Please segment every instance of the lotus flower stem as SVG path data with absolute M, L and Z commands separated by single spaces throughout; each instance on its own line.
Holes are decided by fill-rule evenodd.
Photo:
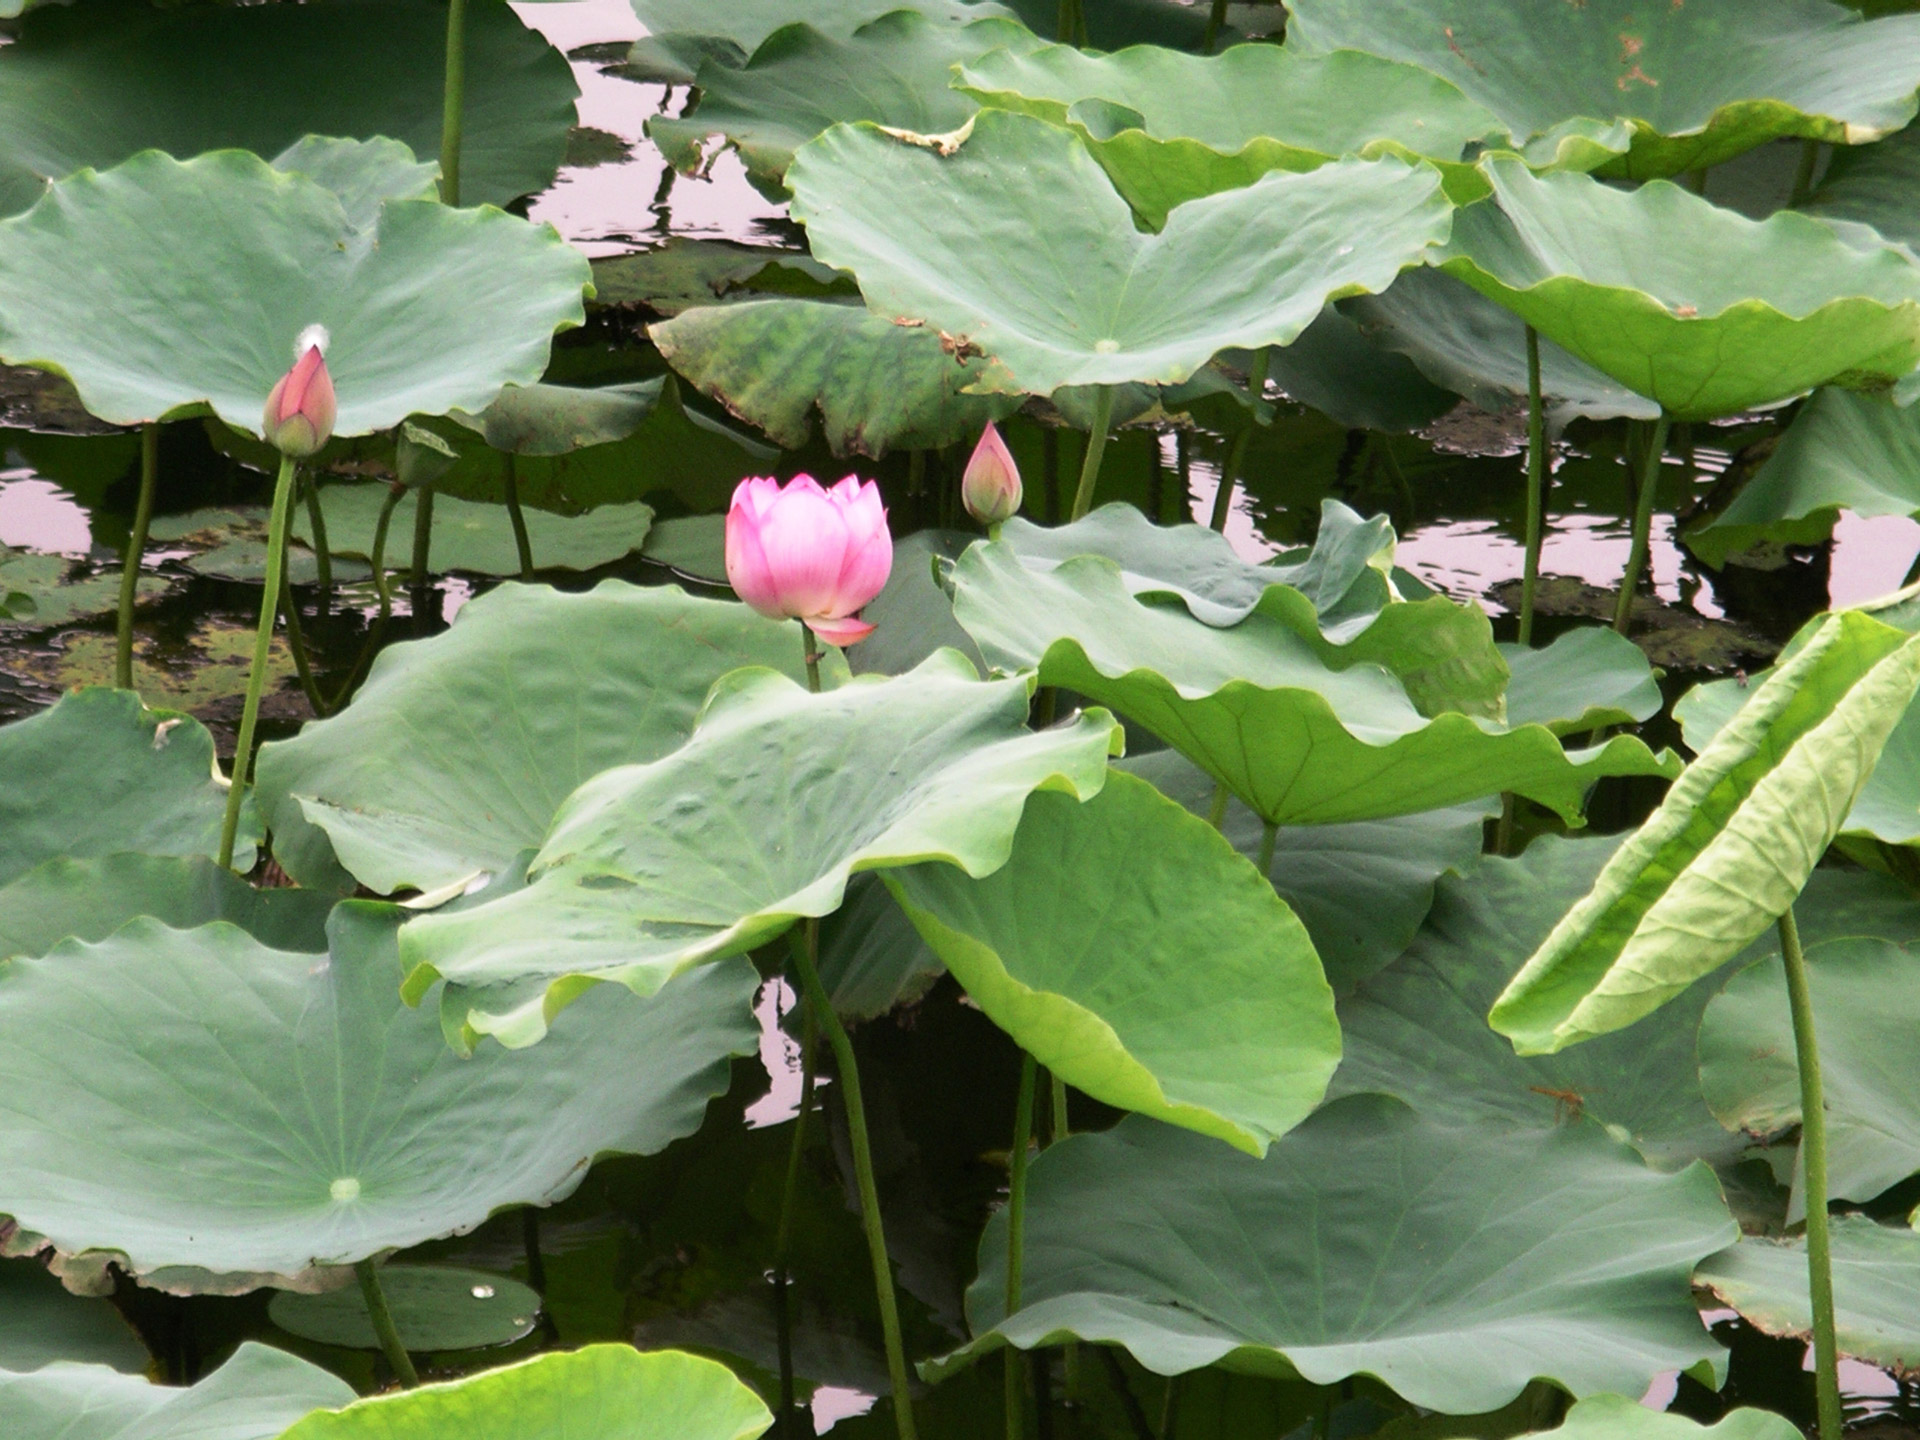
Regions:
M 1097 388 L 1092 425 L 1089 431 L 1086 450 L 1069 521 L 1078 521 L 1086 515 L 1091 507 L 1103 452 L 1107 441 L 1114 401 L 1114 386 L 1102 385 Z
M 529 536 L 521 504 L 517 479 L 517 458 L 511 452 L 504 456 L 504 491 L 506 507 L 514 536 L 520 564 L 520 577 L 523 581 L 532 580 L 534 566 Z
M 1827 1155 L 1823 1087 L 1807 969 L 1791 907 L 1779 918 L 1778 925 L 1794 1034 L 1801 1093 L 1801 1143 L 1809 1286 L 1813 1323 L 1819 1440 L 1841 1440 L 1843 1421 L 1837 1374 L 1837 1349 L 1829 1227 Z
M 541 1243 L 541 1228 L 538 1206 L 522 1205 L 520 1214 L 521 1218 L 523 1251 L 527 1268 L 528 1286 L 545 1297 L 547 1282 Z
M 373 577 L 380 604 L 379 619 L 383 622 L 390 616 L 392 599 L 385 562 L 386 544 L 393 512 L 406 492 L 403 486 L 396 484 L 391 487 L 377 518 L 370 556 Z
M 821 656 L 817 638 L 811 628 L 802 621 L 801 626 L 803 637 L 803 654 L 808 677 L 810 691 L 815 694 L 821 693 L 822 689 L 819 672 L 819 663 Z
M 1066 1084 L 1056 1072 L 1050 1076 L 1051 1134 L 1051 1143 L 1057 1143 L 1067 1138 L 1071 1132 L 1068 1109 L 1068 1093 Z
M 434 492 L 431 486 L 423 485 L 415 488 L 416 510 L 410 566 L 410 585 L 416 597 L 423 595 L 431 579 L 431 547 Z M 416 602 L 415 612 L 416 626 L 419 620 L 419 606 Z
M 1797 208 L 1810 199 L 1814 186 L 1814 179 L 1820 155 L 1821 141 L 1809 138 L 1802 141 L 1801 153 L 1788 203 L 1789 208 Z
M 847 1120 L 861 1206 L 861 1218 L 868 1245 L 888 1363 L 898 1440 L 917 1440 L 897 1304 L 879 1204 L 856 1056 L 820 979 L 814 959 L 802 948 L 796 952 L 796 963 L 806 1001 L 827 1036 L 834 1055 Z
M 816 1014 L 811 1006 L 802 1005 L 803 1029 L 801 1045 L 802 1083 L 791 1141 L 777 1231 L 774 1273 L 777 1340 L 780 1382 L 779 1405 L 781 1435 L 791 1436 L 795 1403 L 789 1298 L 791 1228 L 803 1158 L 809 1117 L 814 1101 L 818 1032 Z M 817 958 L 818 919 L 807 919 L 804 943 Z
M 297 465 L 293 457 L 283 455 L 276 482 L 270 518 L 266 568 L 259 620 L 234 757 L 217 861 L 223 869 L 231 866 L 241 808 L 244 799 L 259 708 L 268 662 L 274 624 L 280 601 L 290 505 Z
M 1645 568 L 1650 547 L 1650 529 L 1656 489 L 1670 424 L 1670 416 L 1663 410 L 1659 418 L 1652 423 L 1640 464 L 1630 551 L 1615 609 L 1613 628 L 1621 635 L 1628 634 L 1632 605 L 1641 574 Z
M 312 710 L 317 718 L 326 718 L 331 712 L 313 677 L 309 655 L 306 646 L 295 597 L 293 593 L 287 566 L 283 559 L 280 596 L 280 609 L 286 620 L 289 649 L 294 661 L 297 677 Z
M 1010 1317 L 1021 1308 L 1028 1154 L 1032 1138 L 1037 1064 L 1031 1053 L 1023 1053 L 1009 1171 L 1008 1226 L 1005 1313 Z M 1006 1440 L 1021 1440 L 1025 1403 L 1021 1352 L 1010 1344 L 1004 1351 Z
M 1231 503 L 1251 433 L 1250 428 L 1241 430 L 1234 438 L 1220 474 L 1209 522 L 1211 529 L 1223 534 L 1231 509 Z
M 390 1365 L 403 1387 L 411 1389 L 418 1386 L 419 1378 L 411 1359 L 401 1341 L 382 1288 L 373 1261 L 369 1258 L 357 1262 L 354 1268 L 374 1332 Z
M 317 479 L 309 472 L 303 479 L 303 488 L 318 570 L 318 582 L 323 598 L 330 595 L 332 586 L 331 557 L 324 515 L 319 499 Z
M 1543 516 L 1545 481 L 1545 442 L 1539 337 L 1537 331 L 1530 325 L 1525 328 L 1528 372 L 1528 444 L 1526 462 L 1526 543 L 1518 637 L 1521 646 L 1530 646 L 1531 640 L 1543 538 Z
M 1220 33 L 1225 24 L 1229 0 L 1213 0 L 1203 37 L 1202 53 L 1209 56 L 1214 53 Z
M 1209 822 L 1217 832 L 1223 830 L 1231 792 L 1223 782 L 1217 782 L 1210 807 L 1208 818 Z
M 142 426 L 140 452 L 140 480 L 135 515 L 124 558 L 117 617 L 115 683 L 121 689 L 133 689 L 132 651 L 134 606 L 137 598 L 138 579 L 150 524 L 157 478 L 159 427 L 155 422 Z
M 1060 0 L 1057 15 L 1056 40 L 1062 44 L 1086 44 L 1086 29 L 1084 13 L 1084 0 Z
M 1276 822 L 1264 821 L 1257 864 L 1263 878 L 1270 878 L 1279 828 Z
M 446 36 L 446 55 L 443 92 L 443 119 L 440 153 L 440 195 L 444 204 L 455 207 L 461 205 L 460 180 L 465 78 L 465 22 L 466 0 L 450 0 Z

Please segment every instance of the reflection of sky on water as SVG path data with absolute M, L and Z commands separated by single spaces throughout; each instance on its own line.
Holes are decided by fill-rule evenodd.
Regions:
M 92 542 L 87 513 L 67 492 L 27 470 L 0 470 L 0 546 L 84 557 L 89 552 Z

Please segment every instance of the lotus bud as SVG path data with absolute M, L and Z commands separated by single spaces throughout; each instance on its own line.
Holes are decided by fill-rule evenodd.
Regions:
M 740 599 L 768 618 L 797 618 L 828 643 L 846 647 L 870 635 L 874 627 L 853 617 L 883 588 L 891 571 L 892 543 L 878 486 L 849 475 L 828 490 L 806 475 L 798 475 L 785 488 L 769 477 L 747 477 L 735 490 L 726 522 L 725 561 L 729 581 Z
M 996 526 L 1019 511 L 1023 495 L 1022 481 L 1014 458 L 993 424 L 987 423 L 963 474 L 961 493 L 966 510 L 978 521 L 989 527 Z
M 274 385 L 267 402 L 263 425 L 266 439 L 288 457 L 301 460 L 318 452 L 331 436 L 337 412 L 335 391 L 323 357 L 330 338 L 324 326 L 314 325 L 303 331 L 296 342 L 294 367 Z

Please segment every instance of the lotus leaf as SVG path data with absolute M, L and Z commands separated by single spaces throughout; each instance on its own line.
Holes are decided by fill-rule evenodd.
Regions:
M 1913 117 L 1920 80 L 1920 17 L 1895 17 L 1869 22 L 1828 0 L 1689 0 L 1684 5 L 1650 6 L 1630 0 L 1594 0 L 1544 11 L 1525 0 L 1305 0 L 1289 8 L 1288 43 L 1315 50 L 1359 49 L 1427 67 L 1499 115 L 1538 158 L 1642 178 L 1707 167 L 1782 135 L 1856 145 L 1901 128 Z
M 326 884 L 336 856 L 357 881 L 385 894 L 410 886 L 426 891 L 509 866 L 518 852 L 539 845 L 562 802 L 583 782 L 609 768 L 659 759 L 684 742 L 712 683 L 739 666 L 768 666 L 803 677 L 802 647 L 795 626 L 766 620 L 739 604 L 690 597 L 675 587 L 639 587 L 609 579 L 583 595 L 508 583 L 467 604 L 447 633 L 384 650 L 348 709 L 260 752 L 256 780 L 284 868 L 304 884 Z M 824 667 L 829 678 L 846 672 L 831 658 Z
M 570 516 L 530 507 L 523 511 L 532 553 L 542 568 L 590 570 L 639 550 L 652 523 L 653 509 L 642 502 L 602 505 L 582 515 Z M 471 501 L 452 496 L 437 496 L 432 516 L 431 563 L 436 571 L 460 571 L 499 576 L 520 574 L 521 562 L 508 511 L 503 506 Z M 375 484 L 327 485 L 319 490 L 330 550 L 337 554 L 370 560 L 378 518 L 388 496 L 387 486 Z M 388 564 L 397 559 L 394 537 L 412 534 L 418 501 L 411 492 L 394 507 L 389 522 Z M 293 535 L 304 544 L 313 544 L 313 534 L 305 506 L 293 511 Z
M 162 548 L 188 550 L 182 562 L 196 573 L 214 578 L 263 583 L 266 569 L 269 511 L 265 506 L 209 507 L 177 515 L 154 518 L 148 532 L 149 541 Z M 309 548 L 290 547 L 286 556 L 286 571 L 291 585 L 315 585 L 319 577 L 318 557 Z M 332 579 L 337 582 L 364 578 L 370 571 L 352 562 L 342 562 L 332 566 Z M 250 660 L 250 632 L 242 656 Z M 102 580 L 103 592 L 113 583 Z M 107 599 L 102 609 L 111 608 L 112 600 Z M 244 689 L 245 676 L 243 671 L 239 688 Z
M 1408 357 L 1382 348 L 1337 306 L 1330 305 L 1289 347 L 1268 350 L 1268 380 L 1289 398 L 1321 412 L 1342 426 L 1399 433 L 1420 430 L 1456 406 L 1459 397 L 1429 381 Z
M 1148 44 L 1098 56 L 1070 46 L 1009 46 L 961 59 L 953 84 L 982 102 L 1075 128 L 1131 206 L 1151 228 L 1159 229 L 1176 206 L 1206 195 L 1246 186 L 1272 170 L 1308 171 L 1340 156 L 1391 155 L 1438 164 L 1455 199 L 1472 200 L 1486 193 L 1486 183 L 1464 158 L 1481 142 L 1506 137 L 1495 115 L 1428 70 L 1351 49 L 1323 56 L 1292 47 L 1247 43 L 1206 58 Z
M 698 583 L 723 588 L 728 587 L 724 562 L 725 515 L 702 515 L 685 517 L 656 523 L 649 531 L 641 552 L 643 557 L 668 568 L 678 575 Z M 897 553 L 908 541 L 895 548 Z
M 0 59 L 0 215 L 26 210 L 49 181 L 116 164 L 149 147 L 183 157 L 228 147 L 273 157 L 305 136 L 392 137 L 422 156 L 439 152 L 446 11 L 429 0 L 334 0 L 304 5 L 158 8 L 132 0 L 89 0 L 84 4 L 35 13 Z M 578 92 L 565 58 L 507 7 L 476 6 L 466 26 L 467 64 L 488 83 L 466 90 L 461 194 L 469 204 L 501 204 L 546 187 L 562 162 Z M 100 275 L 87 274 L 84 288 L 97 291 Z
M 1008 1343 L 1027 1348 L 1071 1338 L 1124 1345 L 1147 1370 L 1174 1375 L 1210 1365 L 1329 1384 L 1360 1373 L 1376 1376 L 1410 1403 L 1454 1414 L 1482 1413 L 1509 1402 L 1536 1376 L 1581 1396 L 1609 1390 L 1640 1394 L 1657 1373 L 1722 1359 L 1693 1307 L 1687 1281 L 1695 1263 L 1737 1235 L 1711 1171 L 1701 1165 L 1663 1176 L 1592 1124 L 1509 1134 L 1434 1124 L 1386 1096 L 1354 1096 L 1323 1108 L 1256 1161 L 1198 1135 L 1133 1116 L 1103 1134 L 1078 1134 L 1042 1153 L 1029 1175 L 1023 1309 L 1004 1318 L 1005 1211 L 990 1220 L 967 1310 L 976 1339 L 965 1358 Z
M 437 199 L 439 172 L 438 162 L 420 162 L 406 144 L 382 137 L 359 141 L 307 134 L 272 159 L 273 169 L 307 176 L 338 196 L 352 229 L 363 232 L 377 225 L 382 204 L 395 199 Z
M 667 84 L 695 84 L 700 61 L 710 57 L 741 65 L 775 33 L 794 20 L 794 7 L 785 0 L 737 0 L 720 10 L 702 0 L 633 0 L 633 8 L 649 34 L 635 45 L 629 66 L 639 77 Z M 821 0 L 807 8 L 806 21 L 823 34 L 841 38 L 890 13 L 909 9 L 951 28 L 989 17 L 1007 17 L 1013 12 L 991 0 Z
M 947 85 L 952 67 L 998 48 L 1028 49 L 1041 42 L 1016 20 L 991 18 L 960 26 L 908 9 L 885 14 L 842 38 L 801 21 L 772 32 L 742 67 L 709 57 L 701 63 L 696 82 L 699 99 L 689 115 L 650 119 L 646 131 L 674 167 L 690 173 L 706 164 L 704 145 L 709 136 L 720 134 L 739 152 L 750 180 L 767 195 L 780 199 L 784 175 L 796 149 L 838 122 L 869 121 L 892 130 L 930 136 L 958 130 L 979 108 L 972 99 Z
M 1603 1394 L 1591 1396 L 1572 1405 L 1560 1427 L 1543 1433 L 1567 1440 L 1708 1440 L 1794 1440 L 1800 1431 L 1784 1416 L 1765 1410 L 1743 1407 L 1731 1410 L 1712 1425 L 1704 1425 L 1682 1414 L 1654 1410 L 1623 1395 Z
M 1269 879 L 1304 924 L 1335 994 L 1342 994 L 1407 950 L 1433 903 L 1436 881 L 1447 872 L 1468 873 L 1479 860 L 1489 808 L 1484 802 L 1388 819 L 1329 825 L 1288 826 L 1278 834 Z M 1197 814 L 1210 815 L 1216 784 L 1208 775 L 1176 751 L 1166 749 L 1116 762 Z M 1230 800 L 1220 829 L 1236 850 L 1257 864 L 1263 829 L 1260 819 L 1237 800 Z
M 1282 617 L 1300 596 L 1271 587 L 1254 613 L 1231 629 L 1214 629 L 1171 607 L 1135 601 L 1113 561 L 1084 555 L 1043 574 L 1026 568 L 1008 544 L 974 545 L 955 566 L 956 618 L 973 635 L 991 665 L 1006 671 L 1037 670 L 1041 683 L 1062 686 L 1117 710 L 1182 751 L 1269 822 L 1282 825 L 1348 822 L 1433 810 L 1509 789 L 1575 818 L 1587 787 L 1603 774 L 1673 774 L 1679 767 L 1628 736 L 1570 755 L 1544 726 L 1507 730 L 1458 712 L 1423 717 L 1397 679 L 1371 662 L 1336 670 Z M 1368 647 L 1376 625 L 1360 635 L 1350 660 L 1411 663 L 1406 651 Z
M 882 881 L 882 872 L 856 874 L 849 883 L 843 906 L 821 922 L 819 964 L 821 979 L 837 1014 L 847 1021 L 867 1021 L 922 998 L 946 970 L 938 956 L 926 945 Z
M 1820 185 L 1804 206 L 1806 212 L 1822 219 L 1867 225 L 1881 237 L 1912 248 L 1920 248 L 1920 226 L 1915 223 L 1913 198 L 1920 179 L 1920 133 L 1908 128 L 1871 145 L 1837 151 Z
M 287 1427 L 317 1407 L 343 1405 L 353 1400 L 353 1390 L 335 1376 L 293 1355 L 248 1340 L 224 1365 L 190 1388 L 164 1387 L 93 1364 L 62 1363 L 22 1376 L 0 1374 L 0 1419 L 10 1440 L 275 1440 Z
M 528 888 L 462 912 L 424 915 L 403 932 L 410 998 L 419 999 L 438 977 L 451 981 L 440 1001 L 451 1033 L 493 1034 L 512 1046 L 532 1044 L 560 1009 L 598 981 L 615 981 L 648 995 L 691 966 L 764 943 L 800 919 L 838 909 L 852 872 L 943 859 L 979 879 L 1006 864 L 1021 810 L 1037 789 L 1066 789 L 1085 799 L 1100 788 L 1120 729 L 1099 709 L 1037 735 L 1027 729 L 1029 680 L 982 683 L 964 658 L 944 650 L 904 677 L 864 678 L 815 697 L 773 671 L 741 670 L 717 683 L 690 741 L 661 760 L 609 769 L 581 786 L 562 806 L 530 868 Z
M 1766 537 L 1801 542 L 1807 522 L 1817 526 L 1823 539 L 1837 510 L 1846 509 L 1860 516 L 1920 515 L 1920 410 L 1899 408 L 1884 396 L 1856 394 L 1830 387 L 1817 391 L 1801 408 L 1774 448 L 1720 516 L 1686 536 L 1687 547 L 1710 564 L 1722 565 L 1727 557 Z
M 1854 610 L 1826 620 L 1799 652 L 1774 672 L 1677 781 L 1653 815 L 1609 861 L 1588 896 L 1567 913 L 1499 998 L 1489 1019 L 1523 1054 L 1544 1053 L 1630 1025 L 1736 954 L 1789 909 L 1848 814 L 1920 682 L 1920 641 Z
M 803 447 L 812 433 L 812 411 L 818 408 L 828 445 L 836 455 L 856 453 L 876 458 L 898 448 L 932 449 L 975 438 L 987 422 L 1002 420 L 1019 406 L 1018 397 L 965 393 L 987 368 L 980 359 L 956 360 L 932 330 L 896 325 L 858 305 L 796 298 L 772 298 L 691 309 L 648 330 L 664 357 L 693 384 L 788 449 Z
M 103 1299 L 78 1297 L 67 1291 L 57 1278 L 31 1260 L 0 1261 L 0 1418 L 7 1414 L 5 1372 L 30 1372 L 58 1362 L 106 1366 L 115 1371 L 138 1373 L 148 1365 L 147 1351 L 111 1304 Z
M 339 195 L 305 176 L 285 174 L 244 151 L 218 151 L 184 162 L 150 150 L 104 172 L 86 171 L 56 183 L 31 212 L 0 223 L 0 359 L 65 373 L 92 414 L 114 424 L 134 424 L 209 408 L 231 427 L 256 435 L 266 394 L 286 370 L 296 336 L 318 322 L 332 334 L 327 360 L 340 398 L 336 434 L 347 437 L 392 428 L 412 414 L 484 409 L 508 383 L 529 384 L 541 378 L 554 329 L 582 322 L 588 262 L 550 230 L 491 209 L 457 211 L 425 200 L 388 200 L 371 230 L 356 229 Z
M 71 579 L 75 564 L 63 556 L 13 551 L 0 544 L 0 630 L 51 630 L 113 612 L 118 602 L 119 577 L 84 574 Z M 137 600 L 154 599 L 171 588 L 167 580 L 144 575 L 137 580 Z
M 1920 972 L 1920 958 L 1911 949 L 1913 906 L 1903 906 L 1907 929 L 1883 924 L 1881 936 L 1852 935 L 1812 945 L 1807 952 L 1826 1100 L 1829 1194 L 1837 1199 L 1867 1202 L 1920 1170 L 1920 1110 L 1915 1109 L 1916 1083 L 1914 979 Z M 1782 964 L 1777 955 L 1737 972 L 1708 1008 L 1700 1033 L 1700 1076 L 1707 1099 L 1726 1127 L 1770 1138 L 1800 1125 L 1801 1103 Z M 1801 1179 L 1796 1168 L 1790 1224 L 1804 1214 Z
M 0 1069 L 7 1098 L 0 1125 L 10 1162 L 0 1183 L 0 1209 L 21 1227 L 8 1244 L 18 1252 L 50 1247 L 70 1287 L 87 1282 L 109 1261 L 158 1289 L 231 1294 L 269 1283 L 292 1289 L 325 1285 L 327 1268 L 471 1228 L 501 1207 L 562 1199 L 601 1153 L 650 1153 L 698 1127 L 710 1097 L 727 1089 L 730 1057 L 755 1048 L 748 1005 L 758 980 L 747 964 L 716 966 L 645 1003 L 613 990 L 593 997 L 539 1058 L 498 1051 L 467 1061 L 451 1053 L 432 1019 L 401 1004 L 395 937 L 403 910 L 350 900 L 332 913 L 327 956 L 273 950 L 226 922 L 180 931 L 143 917 L 100 943 L 66 942 L 44 959 L 15 959 L 0 977 Z
M 489 1272 L 444 1266 L 393 1264 L 379 1267 L 380 1286 L 403 1347 L 412 1352 L 438 1352 L 499 1346 L 522 1339 L 536 1328 L 542 1305 L 541 1296 L 524 1284 Z M 272 1322 L 291 1334 L 325 1344 L 372 1350 L 380 1347 L 360 1287 L 352 1286 L 316 1294 L 286 1291 L 276 1294 L 267 1312 Z
M 554 1353 L 446 1383 L 365 1399 L 336 1412 L 312 1414 L 286 1432 L 284 1440 L 441 1440 L 454 1431 L 473 1440 L 564 1440 L 589 1434 L 596 1440 L 755 1440 L 769 1429 L 773 1418 L 754 1392 L 717 1361 L 676 1351 L 639 1352 L 627 1345 L 601 1344 L 568 1353 Z
M 100 942 L 133 918 L 148 915 L 175 929 L 187 929 L 224 919 L 271 948 L 312 954 L 326 950 L 325 923 L 335 897 L 292 888 L 257 888 L 204 855 L 189 856 L 111 853 L 84 859 L 59 858 L 46 861 L 0 888 L 0 957 L 45 955 L 66 938 Z
M 1840 1353 L 1899 1371 L 1911 1370 L 1920 1360 L 1920 1329 L 1913 1320 L 1920 1303 L 1920 1234 L 1876 1224 L 1864 1215 L 1840 1215 L 1830 1220 L 1836 1333 Z M 1763 1333 L 1802 1338 L 1812 1330 L 1804 1240 L 1776 1241 L 1744 1237 L 1737 1245 L 1710 1258 L 1696 1270 L 1696 1282 L 1715 1293 Z
M 508 387 L 477 416 L 455 411 L 450 418 L 479 433 L 491 449 L 522 456 L 553 457 L 626 439 L 654 413 L 665 381 L 657 379 L 592 388 L 542 384 Z
M 1289 343 L 1309 326 L 1329 299 L 1380 289 L 1447 235 L 1450 211 L 1435 171 L 1395 159 L 1335 161 L 1308 174 L 1273 173 L 1245 188 L 1197 200 L 1177 210 L 1159 235 L 1134 230 L 1130 211 L 1077 135 L 1029 117 L 987 109 L 951 154 L 893 138 L 872 124 L 837 126 L 802 148 L 788 173 L 794 208 L 819 259 L 855 273 L 870 307 L 891 318 L 923 321 L 988 356 L 992 366 L 978 388 L 1048 394 L 1066 385 L 1184 382 L 1222 348 Z M 981 236 L 1022 236 L 1019 245 L 982 244 Z
M 1552 1127 L 1589 1116 L 1607 1125 L 1661 1169 L 1676 1169 L 1698 1156 L 1718 1164 L 1737 1159 L 1747 1142 L 1724 1131 L 1703 1099 L 1695 1060 L 1695 1036 L 1710 993 L 1702 987 L 1627 1034 L 1613 1035 L 1553 1057 L 1522 1057 L 1486 1024 L 1486 1010 L 1563 913 L 1588 890 L 1619 842 L 1542 836 L 1516 859 L 1489 857 L 1467 878 L 1443 877 L 1426 921 L 1406 953 L 1361 983 L 1339 1006 L 1346 1053 L 1330 1094 L 1392 1093 L 1437 1122 L 1493 1130 Z
M 1655 673 L 1639 646 L 1610 629 L 1584 625 L 1566 631 L 1542 648 L 1503 644 L 1499 647 L 1513 677 L 1505 693 L 1508 724 L 1541 724 L 1562 736 L 1614 725 L 1644 722 L 1659 712 L 1663 703 Z
M 100 687 L 71 692 L 47 710 L 0 728 L 0 885 L 8 885 L 44 861 L 59 857 L 94 858 L 125 850 L 176 856 L 212 855 L 217 849 L 225 796 L 225 783 L 216 777 L 213 738 L 199 722 L 180 714 L 145 709 L 134 693 Z M 246 813 L 236 863 L 249 867 L 259 832 L 258 820 Z
M 896 543 L 893 568 L 885 588 L 861 613 L 877 629 L 848 654 L 849 663 L 858 673 L 900 674 L 912 669 L 942 647 L 950 647 L 966 654 L 979 671 L 986 669 L 977 647 L 953 617 L 952 601 L 937 577 L 935 566 L 955 560 L 979 536 L 961 531 L 929 529 L 917 531 Z
M 1527 399 L 1529 382 L 1524 323 L 1517 314 L 1441 270 L 1409 269 L 1380 295 L 1355 296 L 1339 304 L 1372 343 L 1407 357 L 1430 380 L 1465 397 L 1481 408 L 1498 414 Z M 1544 337 L 1540 343 L 1542 387 L 1548 426 L 1558 432 L 1574 417 L 1656 419 L 1660 408 Z
M 675 235 L 656 248 L 594 260 L 592 267 L 597 304 L 608 306 L 643 306 L 665 317 L 730 296 L 737 290 L 800 295 L 812 298 L 859 293 L 849 278 L 816 261 L 802 251 L 751 246 Z
M 1042 793 L 1028 802 L 1008 865 L 978 881 L 945 864 L 882 873 L 924 939 L 984 1012 L 1056 1076 L 1099 1101 L 1211 1135 L 1256 1155 L 1305 1117 L 1322 1097 L 1341 1048 L 1331 995 L 1305 927 L 1214 828 L 1131 775 L 1115 774 L 1092 800 Z
M 1495 157 L 1483 162 L 1496 194 L 1457 213 L 1451 239 L 1433 262 L 1518 314 L 1542 335 L 1680 419 L 1712 419 L 1778 401 L 1825 383 L 1884 384 L 1901 378 L 1920 361 L 1920 264 L 1890 248 L 1859 249 L 1819 222 L 1790 211 L 1752 221 L 1663 181 L 1625 191 L 1577 174 L 1534 175 L 1518 159 Z

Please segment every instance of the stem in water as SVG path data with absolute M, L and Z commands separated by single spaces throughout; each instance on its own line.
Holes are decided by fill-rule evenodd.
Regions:
M 1110 385 L 1098 386 L 1092 425 L 1088 433 L 1087 446 L 1070 517 L 1070 521 L 1077 521 L 1085 516 L 1091 508 L 1103 452 L 1107 442 L 1114 401 L 1114 387 Z
M 116 646 L 115 683 L 119 688 L 132 689 L 133 614 L 138 592 L 138 579 L 150 524 L 157 478 L 159 428 L 156 422 L 141 427 L 140 476 L 136 512 L 124 559 L 118 607 Z

